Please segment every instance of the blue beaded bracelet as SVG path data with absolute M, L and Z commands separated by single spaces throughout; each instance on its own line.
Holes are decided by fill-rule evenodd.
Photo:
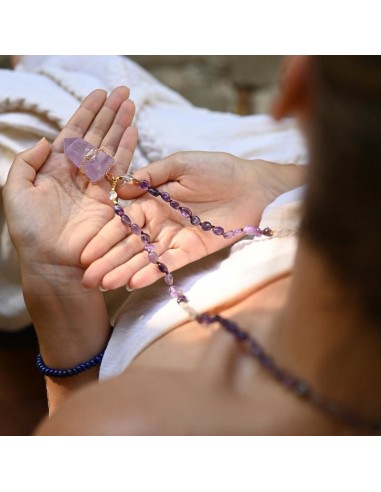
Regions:
M 41 353 L 38 354 L 36 360 L 36 365 L 39 371 L 45 376 L 63 378 L 75 376 L 87 370 L 100 364 L 102 360 L 104 355 L 104 350 L 94 357 L 73 367 L 69 369 L 56 369 L 48 367 L 44 362 L 42 358 Z

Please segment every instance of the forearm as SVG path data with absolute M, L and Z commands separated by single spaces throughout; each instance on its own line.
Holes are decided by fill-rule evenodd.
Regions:
M 40 350 L 45 363 L 50 367 L 66 369 L 74 366 L 93 357 L 105 348 L 110 335 L 109 321 L 102 294 L 97 290 L 85 290 L 81 284 L 81 270 L 72 268 L 52 267 L 44 267 L 43 271 L 34 272 L 22 265 L 21 268 L 25 301 L 35 327 L 40 346 Z M 68 394 L 86 383 L 97 380 L 99 371 L 99 365 L 76 376 L 68 378 L 46 378 L 50 412 L 54 412 L 58 405 Z

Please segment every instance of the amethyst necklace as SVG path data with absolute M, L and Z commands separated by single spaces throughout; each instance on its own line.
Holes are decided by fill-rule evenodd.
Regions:
M 248 332 L 243 330 L 232 321 L 217 314 L 205 313 L 198 313 L 189 305 L 188 300 L 181 288 L 175 285 L 173 276 L 166 265 L 160 261 L 152 243 L 150 235 L 133 222 L 118 203 L 117 185 L 121 182 L 134 185 L 153 196 L 161 199 L 171 207 L 176 210 L 195 227 L 200 227 L 203 232 L 209 232 L 226 239 L 241 235 L 258 237 L 263 236 L 273 237 L 273 231 L 268 227 L 262 230 L 258 227 L 250 225 L 233 230 L 225 231 L 222 226 L 217 226 L 194 215 L 190 209 L 173 200 L 169 194 L 151 186 L 148 181 L 135 179 L 132 175 L 128 174 L 124 176 L 109 176 L 112 185 L 109 197 L 113 204 L 115 214 L 120 217 L 121 222 L 140 238 L 147 253 L 149 262 L 156 265 L 159 270 L 164 276 L 164 280 L 168 287 L 170 296 L 177 299 L 177 303 L 189 314 L 191 318 L 201 324 L 206 325 L 217 323 L 234 337 L 239 344 L 246 352 L 257 360 L 263 369 L 267 371 L 273 378 L 297 396 L 306 400 L 325 413 L 339 421 L 368 433 L 377 434 L 381 432 L 381 423 L 363 418 L 352 411 L 334 401 L 325 398 L 314 391 L 308 383 L 278 366 L 264 349 Z M 106 176 L 113 163 L 113 158 L 100 149 L 97 149 L 82 139 L 66 139 L 64 143 L 66 156 L 94 183 Z M 100 363 L 103 356 L 103 351 L 92 359 L 75 367 L 67 370 L 49 368 L 43 362 L 40 353 L 36 363 L 42 373 L 54 377 L 65 377 L 74 375 Z

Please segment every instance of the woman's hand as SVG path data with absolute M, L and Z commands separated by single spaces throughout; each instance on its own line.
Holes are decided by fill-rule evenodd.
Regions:
M 20 263 L 23 273 L 33 273 L 50 274 L 67 267 L 79 269 L 83 272 L 80 262 L 80 256 L 85 246 L 113 216 L 113 211 L 108 195 L 110 184 L 105 180 L 95 185 L 90 183 L 68 159 L 63 153 L 63 138 L 79 137 L 115 156 L 115 163 L 111 171 L 119 174 L 127 170 L 135 147 L 137 138 L 135 129 L 130 126 L 134 113 L 134 105 L 129 99 L 129 90 L 124 87 L 119 87 L 107 98 L 104 90 L 96 90 L 87 97 L 65 127 L 56 138 L 51 147 L 45 139 L 39 142 L 36 146 L 17 155 L 10 171 L 4 190 L 4 203 L 10 234 L 20 257 Z
M 264 208 L 279 195 L 302 184 L 304 180 L 304 170 L 295 165 L 280 165 L 264 161 L 248 161 L 223 153 L 201 152 L 186 152 L 173 155 L 136 172 L 135 178 L 148 180 L 151 185 L 169 193 L 172 199 L 187 207 L 202 220 L 223 227 L 225 231 L 248 225 L 258 225 Z M 144 194 L 136 185 L 127 185 L 119 189 L 119 195 L 126 199 L 138 198 L 125 210 L 131 219 L 149 234 L 161 261 L 172 271 L 233 243 L 237 238 L 225 239 L 191 224 L 159 197 L 155 198 L 148 193 Z M 155 265 L 149 264 L 140 237 L 132 235 L 116 216 L 87 245 L 81 257 L 82 263 L 89 266 L 82 281 L 85 287 L 101 286 L 106 289 L 113 289 L 127 284 L 129 288 L 140 288 L 152 283 L 162 276 Z

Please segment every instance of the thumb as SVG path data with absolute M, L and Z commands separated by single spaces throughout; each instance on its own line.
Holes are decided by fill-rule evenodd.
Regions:
M 23 186 L 33 183 L 38 172 L 47 159 L 50 153 L 50 145 L 46 138 L 42 138 L 36 145 L 16 155 L 16 156 L 10 170 L 7 181 L 10 183 L 18 181 L 24 181 Z
M 186 153 L 175 153 L 163 159 L 150 164 L 145 167 L 138 170 L 134 173 L 134 177 L 139 180 L 147 180 L 152 187 L 157 187 L 170 181 L 175 181 L 184 175 L 188 161 L 182 156 Z M 123 199 L 133 199 L 138 197 L 145 192 L 137 186 L 127 184 L 119 187 L 118 190 L 118 194 Z

